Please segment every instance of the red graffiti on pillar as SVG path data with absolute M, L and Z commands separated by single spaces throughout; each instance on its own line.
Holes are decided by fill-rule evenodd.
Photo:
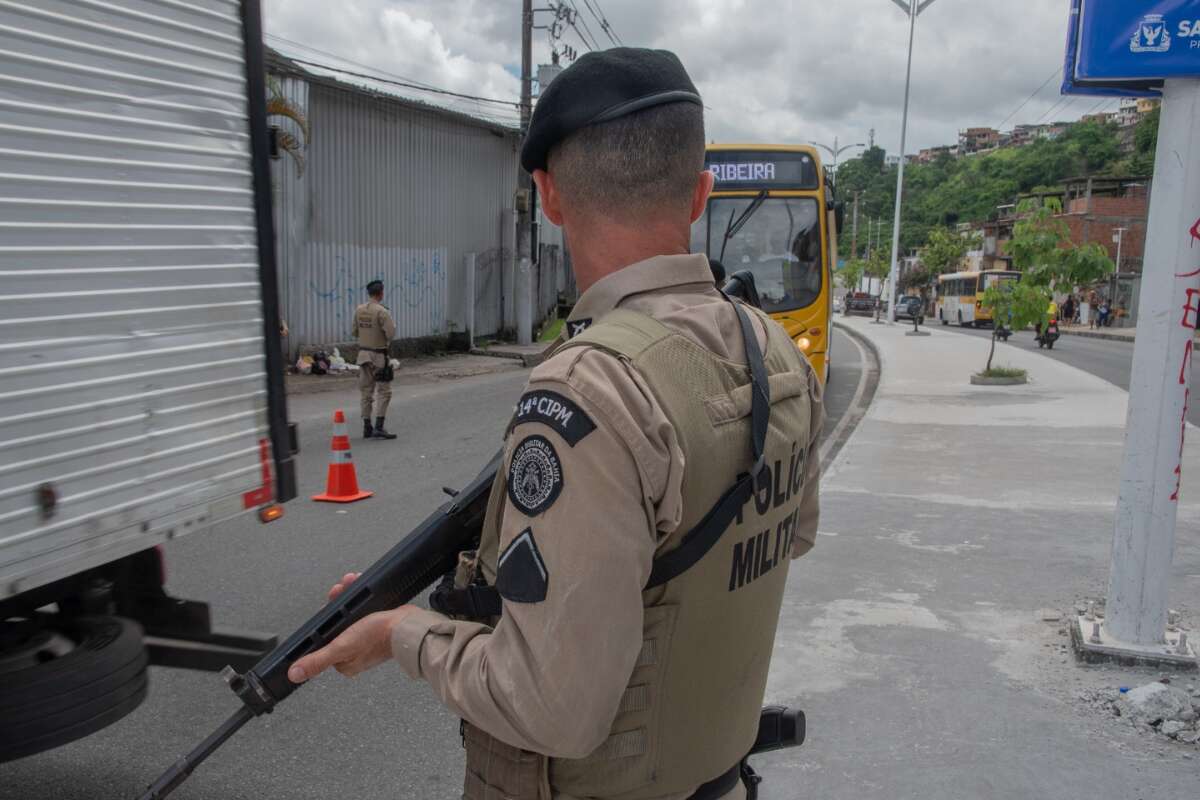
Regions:
M 1177 503 L 1179 497 L 1181 482 L 1181 474 L 1182 460 L 1186 430 L 1187 418 L 1190 396 L 1190 389 L 1185 390 L 1183 411 L 1181 423 L 1179 461 L 1174 471 L 1176 478 L 1176 483 L 1174 491 L 1169 499 Z
M 1183 308 L 1184 314 L 1180 324 L 1184 327 L 1193 330 L 1197 328 L 1198 315 L 1200 315 L 1200 289 L 1187 288 L 1186 291 L 1186 297 L 1185 304 Z
M 1194 247 L 1196 242 L 1200 241 L 1200 220 L 1197 220 L 1194 226 L 1188 231 L 1191 238 L 1190 243 L 1190 247 Z M 1186 273 L 1176 273 L 1174 277 L 1194 277 L 1200 275 L 1200 268 Z
M 1179 377 L 1179 385 L 1186 385 L 1188 370 L 1192 362 L 1193 350 L 1193 342 L 1190 337 L 1186 343 L 1184 357 L 1181 365 L 1181 369 Z

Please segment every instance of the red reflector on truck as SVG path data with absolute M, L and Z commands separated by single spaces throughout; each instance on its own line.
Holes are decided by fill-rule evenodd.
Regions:
M 260 457 L 262 480 L 262 485 L 258 488 L 243 494 L 243 509 L 249 509 L 269 503 L 274 498 L 273 491 L 269 448 L 267 439 L 260 439 Z

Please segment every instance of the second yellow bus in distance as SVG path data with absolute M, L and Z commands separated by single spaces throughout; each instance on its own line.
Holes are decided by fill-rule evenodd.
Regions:
M 722 263 L 728 276 L 742 270 L 752 271 L 764 310 L 783 325 L 823 382 L 828 378 L 832 324 L 832 271 L 836 258 L 836 214 L 840 212 L 814 147 L 793 145 L 711 145 L 707 148 L 706 167 L 715 174 L 715 186 L 703 216 L 692 229 L 692 249 Z
M 949 325 L 952 321 L 963 327 L 989 325 L 993 323 L 991 311 L 981 305 L 986 288 L 1001 282 L 1019 279 L 1021 273 L 1014 271 L 986 270 L 978 272 L 959 272 L 938 276 L 936 315 L 942 325 Z

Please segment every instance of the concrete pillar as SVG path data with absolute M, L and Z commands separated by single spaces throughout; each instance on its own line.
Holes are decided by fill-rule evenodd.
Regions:
M 502 212 L 501 235 L 502 258 L 501 271 L 501 293 L 502 297 L 501 320 L 501 329 L 512 329 L 516 323 L 515 303 L 516 291 L 515 285 L 517 244 L 516 240 L 517 214 L 514 209 L 506 209 Z
M 1169 582 L 1174 546 L 1183 441 L 1186 426 L 1193 333 L 1200 307 L 1200 136 L 1200 80 L 1168 80 L 1165 86 L 1140 295 L 1139 319 L 1130 384 L 1127 428 L 1115 525 L 1104 633 L 1120 642 L 1142 647 L 1165 642 Z
M 519 260 L 517 265 L 515 285 L 516 323 L 517 344 L 526 345 L 532 343 L 532 294 L 534 286 L 532 272 L 532 260 L 530 256 L 531 234 L 528 225 L 521 225 L 517 233 Z
M 465 288 L 465 312 L 464 316 L 469 350 L 474 348 L 476 289 L 476 253 L 469 253 L 464 256 Z

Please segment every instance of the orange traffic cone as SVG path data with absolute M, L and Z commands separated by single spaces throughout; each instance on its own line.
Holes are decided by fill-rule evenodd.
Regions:
M 359 489 L 354 465 L 352 461 L 350 444 L 346 429 L 346 422 L 342 409 L 337 409 L 334 414 L 330 461 L 327 474 L 327 487 L 325 493 L 312 496 L 312 500 L 341 503 L 348 503 L 372 496 L 373 492 Z

